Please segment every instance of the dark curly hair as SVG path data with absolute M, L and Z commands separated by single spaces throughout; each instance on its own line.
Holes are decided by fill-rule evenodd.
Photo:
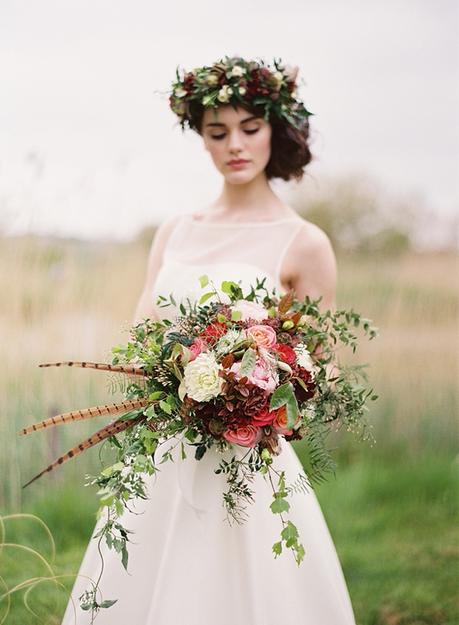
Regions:
M 267 179 L 280 178 L 287 181 L 293 178 L 299 182 L 304 176 L 304 168 L 310 163 L 313 158 L 309 147 L 310 129 L 308 118 L 305 118 L 303 124 L 300 128 L 296 128 L 284 120 L 271 113 L 269 120 L 272 129 L 271 138 L 271 155 L 265 169 Z M 198 134 L 202 135 L 202 122 L 205 108 L 197 103 L 191 103 L 195 105 L 191 107 L 193 128 Z M 247 106 L 242 107 L 248 112 L 263 118 L 263 108 Z

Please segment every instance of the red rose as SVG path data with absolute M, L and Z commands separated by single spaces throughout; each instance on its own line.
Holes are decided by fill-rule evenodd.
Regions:
M 279 356 L 281 360 L 285 362 L 289 365 L 292 365 L 296 363 L 296 354 L 294 350 L 289 346 L 285 344 L 280 344 L 278 343 L 275 349 Z

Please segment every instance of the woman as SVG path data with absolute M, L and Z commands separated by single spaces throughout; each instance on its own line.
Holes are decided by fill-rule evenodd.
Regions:
M 134 531 L 129 548 L 128 575 L 122 567 L 117 553 L 102 546 L 105 562 L 101 588 L 105 599 L 118 598 L 118 602 L 96 615 L 97 624 L 123 625 L 127 620 L 138 625 L 296 625 L 355 625 L 351 604 L 337 554 L 314 492 L 292 494 L 290 513 L 307 553 L 299 567 L 290 552 L 274 559 L 271 549 L 281 530 L 279 519 L 268 510 L 273 493 L 260 474 L 252 485 L 256 497 L 243 524 L 225 524 L 221 498 L 227 478 L 213 472 L 222 456 L 212 448 L 197 462 L 191 453 L 183 460 L 174 455 L 174 462 L 159 464 L 159 476 L 148 477 L 149 498 L 123 517 L 123 525 Z M 173 293 L 176 301 L 200 298 L 199 276 L 206 274 L 218 288 L 222 280 L 239 281 L 245 288 L 263 276 L 268 286 L 283 291 L 293 287 L 298 296 L 322 297 L 322 308 L 335 308 L 336 268 L 335 255 L 323 230 L 301 218 L 272 191 L 268 181 L 275 177 L 300 179 L 310 159 L 308 113 L 294 93 L 296 71 L 276 64 L 276 71 L 271 71 L 262 63 L 227 57 L 212 66 L 199 68 L 175 83 L 169 103 L 182 122 L 199 133 L 224 181 L 220 196 L 208 207 L 166 220 L 158 229 L 151 248 L 145 284 L 135 312 L 134 324 L 147 317 L 174 318 L 175 309 L 156 307 L 157 296 Z M 88 585 L 86 575 L 96 580 L 101 569 L 96 540 L 90 541 L 71 595 L 75 603 Z M 302 467 L 291 444 L 282 440 L 282 453 L 274 458 L 276 468 L 286 471 L 287 483 L 295 480 Z M 77 623 L 90 623 L 90 616 L 76 607 Z M 62 625 L 75 622 L 70 601 Z M 155 455 L 157 463 L 169 446 L 159 447 Z M 238 455 L 246 450 L 236 445 Z

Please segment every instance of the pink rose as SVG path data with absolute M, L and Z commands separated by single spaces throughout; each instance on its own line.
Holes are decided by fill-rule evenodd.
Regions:
M 279 433 L 285 435 L 290 435 L 293 433 L 293 429 L 287 429 L 286 425 L 287 423 L 287 413 L 286 408 L 287 407 L 283 406 L 276 411 L 277 413 L 276 417 L 272 423 L 273 428 Z M 298 424 L 301 419 L 301 415 L 298 414 L 296 421 L 294 426 Z
M 244 446 L 245 447 L 255 447 L 257 443 L 261 440 L 262 432 L 260 428 L 249 424 L 245 426 L 241 426 L 234 428 L 230 428 L 223 432 L 223 436 L 228 442 Z
M 278 375 L 275 369 L 271 367 L 261 359 L 258 359 L 251 373 L 247 377 L 249 382 L 264 389 L 269 393 L 272 393 L 275 389 L 278 382 Z M 230 369 L 236 374 L 236 378 L 239 379 L 243 377 L 240 373 L 241 362 L 234 362 Z
M 247 329 L 247 335 L 251 337 L 256 343 L 258 347 L 270 348 L 276 345 L 277 341 L 277 336 L 275 331 L 272 327 L 264 325 L 254 325 Z
M 252 417 L 252 424 L 259 427 L 272 424 L 273 421 L 277 415 L 277 411 L 269 411 L 268 409 L 264 409 Z
M 258 303 L 244 300 L 239 300 L 232 306 L 232 310 L 236 311 L 241 312 L 241 320 L 244 321 L 250 319 L 260 321 L 268 318 L 268 313 L 264 306 Z
M 190 352 L 191 352 L 189 360 L 189 362 L 193 361 L 201 352 L 205 351 L 208 347 L 207 343 L 203 340 L 199 338 L 195 338 L 193 342 L 189 347 Z

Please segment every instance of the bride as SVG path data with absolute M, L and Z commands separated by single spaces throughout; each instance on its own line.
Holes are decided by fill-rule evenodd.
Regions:
M 190 454 L 159 465 L 165 445 L 154 453 L 159 472 L 146 478 L 150 499 L 135 504 L 135 510 L 123 513 L 123 525 L 134 532 L 130 540 L 128 572 L 122 566 L 118 554 L 101 543 L 105 566 L 100 587 L 104 599 L 118 599 L 109 609 L 101 609 L 94 620 L 103 625 L 234 625 L 356 625 L 341 565 L 314 490 L 291 495 L 291 519 L 296 525 L 306 553 L 300 566 L 288 550 L 275 559 L 270 548 L 280 532 L 279 521 L 269 510 L 272 494 L 263 476 L 257 474 L 251 487 L 255 494 L 244 524 L 226 524 L 221 500 L 227 478 L 213 472 L 222 456 L 212 447 L 199 462 Z M 299 298 L 322 296 L 321 307 L 335 308 L 336 260 L 328 238 L 320 228 L 301 218 L 274 193 L 268 181 L 273 178 L 300 179 L 310 159 L 308 112 L 294 92 L 297 69 L 275 63 L 274 70 L 262 62 L 226 57 L 210 67 L 197 68 L 174 83 L 169 103 L 182 124 L 197 132 L 223 180 L 220 195 L 211 205 L 166 219 L 158 229 L 151 246 L 144 287 L 135 311 L 134 324 L 148 317 L 172 319 L 176 311 L 158 305 L 157 296 L 173 294 L 176 302 L 201 296 L 198 277 L 205 273 L 218 288 L 222 280 L 234 280 L 246 288 L 261 276 L 281 293 L 293 287 Z M 100 575 L 101 561 L 95 538 L 98 522 L 85 552 L 61 625 L 91 623 L 91 615 L 78 607 L 78 598 L 88 586 L 88 578 L 95 580 Z M 291 444 L 282 438 L 282 453 L 275 457 L 277 468 L 286 472 L 287 483 L 294 480 L 303 469 Z

